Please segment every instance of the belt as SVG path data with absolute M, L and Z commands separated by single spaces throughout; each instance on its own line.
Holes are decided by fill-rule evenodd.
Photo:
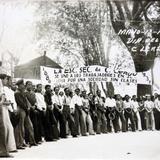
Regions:
M 132 112 L 132 108 L 125 108 L 125 110 L 127 113 L 131 113 Z
M 63 105 L 64 107 L 69 108 L 71 107 L 68 105 Z
M 115 110 L 115 107 L 108 107 L 108 111 L 112 112 L 113 111 Z

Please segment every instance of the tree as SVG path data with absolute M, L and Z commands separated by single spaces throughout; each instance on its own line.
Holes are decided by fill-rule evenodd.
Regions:
M 70 55 L 75 57 L 76 60 L 82 58 L 85 65 L 97 65 L 108 66 L 108 56 L 106 56 L 104 41 L 106 37 L 104 39 L 103 35 L 107 34 L 107 24 L 106 26 L 107 12 L 105 5 L 101 1 L 93 2 L 93 3 L 82 1 L 74 1 L 74 3 L 64 1 L 62 2 L 53 3 L 49 2 L 40 2 L 41 11 L 46 11 L 47 7 L 47 12 L 45 16 L 43 14 L 44 19 L 38 25 L 40 35 L 39 39 L 46 37 L 49 41 L 50 44 L 56 43 L 60 50 L 64 55 L 69 57 Z M 58 32 L 62 37 L 55 41 L 55 39 L 50 34 L 51 32 L 52 34 L 54 29 L 54 33 Z M 107 87 L 110 92 L 114 91 L 112 83 L 106 83 Z M 54 28 L 51 24 L 52 23 L 56 24 Z M 55 12 L 53 10 L 56 8 Z M 108 49 L 109 52 L 109 46 Z
M 124 0 L 120 1 L 112 0 L 106 0 L 106 6 L 109 7 L 110 12 L 110 16 L 113 28 L 120 38 L 123 43 L 131 54 L 132 57 L 134 62 L 136 71 L 139 72 L 146 71 L 152 68 L 154 61 L 155 58 L 157 54 L 160 50 L 159 42 L 160 42 L 159 30 L 160 26 L 160 13 L 160 2 L 158 1 L 143 1 L 129 0 L 131 1 Z M 142 89 L 141 85 L 139 85 L 138 90 Z M 136 40 L 134 41 L 130 42 L 130 44 L 128 40 Z M 126 31 L 131 31 L 130 33 Z M 136 31 L 138 32 L 133 32 Z

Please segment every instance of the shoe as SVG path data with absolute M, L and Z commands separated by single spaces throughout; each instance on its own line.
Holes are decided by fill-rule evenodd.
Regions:
M 10 153 L 15 153 L 19 151 L 17 150 L 12 150 L 14 151 L 10 151 Z
M 82 136 L 89 136 L 86 134 L 82 134 Z
M 21 146 L 20 146 L 18 147 L 17 148 L 17 149 L 22 150 L 26 149 L 25 148 Z
M 5 154 L 3 155 L 4 154 L 0 155 L 0 158 L 13 158 L 15 157 L 9 154 Z
M 104 130 L 103 134 L 107 134 L 109 132 L 105 131 Z M 111 131 L 111 133 L 112 133 L 112 132 Z
M 74 138 L 75 138 L 79 137 L 76 135 L 71 136 Z
M 34 144 L 30 144 L 29 147 L 35 146 L 39 146 L 38 145 L 37 143 L 32 143 Z
M 60 137 L 63 139 L 69 138 L 66 136 L 64 137 Z
M 23 147 L 28 147 L 28 145 L 24 143 L 22 146 Z
M 91 133 L 88 135 L 95 135 L 95 133 Z

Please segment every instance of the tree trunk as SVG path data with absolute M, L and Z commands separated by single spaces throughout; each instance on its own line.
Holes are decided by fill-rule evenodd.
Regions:
M 151 48 L 155 46 L 156 48 L 159 44 L 154 43 L 150 43 L 150 50 L 147 54 L 143 49 L 142 51 L 142 47 L 146 47 L 145 44 L 146 35 L 145 34 L 145 24 L 143 18 L 142 20 L 142 16 L 143 14 L 145 19 L 146 17 L 146 10 L 149 6 L 153 4 L 153 2 L 143 2 L 136 1 L 132 3 L 133 5 L 133 9 L 130 14 L 129 11 L 129 7 L 127 7 L 126 1 L 116 1 L 106 0 L 106 3 L 110 10 L 110 14 L 111 22 L 116 34 L 118 34 L 120 30 L 137 29 L 141 30 L 141 33 L 136 35 L 136 33 L 134 39 L 142 38 L 142 42 L 135 44 L 136 43 L 127 44 L 127 42 L 128 38 L 132 38 L 130 34 L 120 34 L 118 35 L 128 50 L 131 54 L 135 67 L 136 72 L 142 72 L 147 71 L 152 68 L 156 54 L 156 50 L 151 52 Z M 151 87 L 148 87 L 144 85 L 139 84 L 137 87 L 137 94 L 143 93 L 143 89 L 147 88 L 146 92 L 151 94 Z M 155 31 L 158 27 L 156 26 L 160 24 L 153 24 L 151 28 Z M 132 50 L 132 47 L 136 47 L 136 52 Z M 127 26 L 125 21 L 129 21 L 129 25 Z M 157 36 L 152 34 L 153 38 Z M 123 5 L 125 9 L 123 11 Z M 160 37 L 156 37 L 159 39 L 160 41 Z M 127 15 L 127 17 L 124 16 Z M 127 18 L 132 18 L 130 19 Z

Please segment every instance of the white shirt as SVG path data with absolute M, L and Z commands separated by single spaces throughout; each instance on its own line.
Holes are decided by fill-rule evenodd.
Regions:
M 128 101 L 124 101 L 123 104 L 123 106 L 125 109 L 130 108 L 132 109 L 133 107 L 131 101 L 127 102 Z
M 56 104 L 60 106 L 63 105 L 61 103 L 60 96 L 55 94 L 52 96 L 52 100 L 53 104 Z
M 160 100 L 156 99 L 156 101 L 154 103 L 155 108 L 160 112 Z
M 64 105 L 66 105 L 70 106 L 71 104 L 71 97 L 70 96 L 66 96 L 65 94 L 64 99 Z
M 108 107 L 106 106 L 111 107 L 116 107 L 116 103 L 115 99 L 107 97 L 105 101 L 105 107 Z
M 37 104 L 37 108 L 40 110 L 42 110 L 42 108 L 45 108 L 46 111 L 46 105 L 44 97 L 42 93 L 35 93 Z
M 6 99 L 11 101 L 12 104 L 13 102 L 13 109 L 11 105 L 8 106 L 8 108 L 12 113 L 14 108 L 14 110 L 17 110 L 17 104 L 15 100 L 14 91 L 13 91 L 9 88 L 6 86 L 4 86 L 4 90 L 6 97 Z
M 75 94 L 72 98 L 71 101 L 71 103 L 70 108 L 74 109 L 76 104 L 79 106 L 82 106 L 83 105 L 82 98 L 79 96 Z
M 147 99 L 144 103 L 144 107 L 149 110 L 150 110 L 151 112 L 154 107 L 154 103 L 150 100 L 149 102 Z
M 64 96 L 59 96 L 60 106 L 63 106 L 64 104 Z
M 134 112 L 137 112 L 139 107 L 139 105 L 137 101 L 132 101 L 134 100 L 131 101 Z

